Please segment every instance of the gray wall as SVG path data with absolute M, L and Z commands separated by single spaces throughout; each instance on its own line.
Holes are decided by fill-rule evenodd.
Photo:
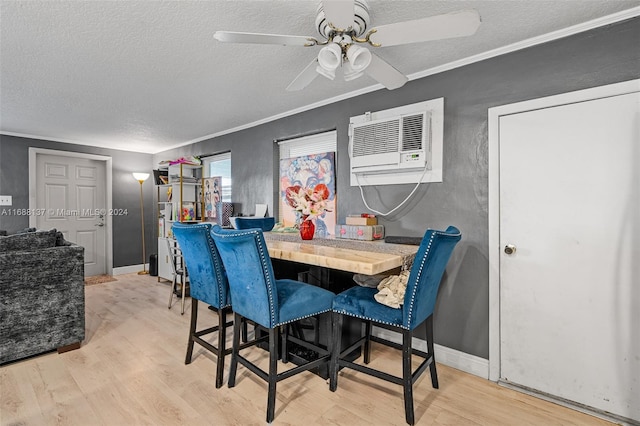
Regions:
M 14 216 L 2 215 L 2 209 L 27 209 L 29 205 L 29 192 L 28 184 L 29 178 L 28 151 L 30 147 L 95 154 L 112 157 L 112 172 L 113 178 L 112 203 L 113 209 L 127 209 L 127 216 L 112 216 L 113 229 L 114 267 L 141 264 L 142 258 L 140 219 L 140 189 L 131 172 L 152 171 L 152 155 L 63 143 L 0 135 L 0 195 L 12 195 L 13 206 L 9 207 L 0 206 L 0 228 L 11 233 L 28 227 L 30 219 L 26 216 Z M 147 258 L 149 254 L 156 252 L 154 196 L 153 179 L 149 178 L 143 185 L 145 200 L 145 234 Z
M 634 19 L 410 82 L 402 88 L 393 91 L 381 90 L 248 129 L 156 155 L 154 161 L 174 158 L 181 155 L 196 155 L 232 151 L 233 200 L 244 214 L 252 214 L 255 203 L 267 202 L 271 213 L 277 205 L 277 148 L 272 141 L 337 128 L 338 137 L 337 172 L 338 220 L 342 222 L 348 213 L 366 211 L 357 188 L 349 187 L 347 144 L 348 117 L 440 97 L 445 97 L 444 140 L 444 183 L 422 184 L 412 201 L 391 217 L 380 219 L 389 235 L 421 235 L 427 227 L 442 229 L 452 223 L 463 231 L 463 239 L 454 253 L 441 288 L 435 316 L 435 339 L 438 344 L 488 359 L 488 212 L 487 109 L 495 106 L 628 80 L 640 77 L 640 50 L 636 47 L 640 36 L 640 19 Z M 366 187 L 365 192 L 369 205 L 386 212 L 403 200 L 414 185 L 389 185 L 376 188 Z

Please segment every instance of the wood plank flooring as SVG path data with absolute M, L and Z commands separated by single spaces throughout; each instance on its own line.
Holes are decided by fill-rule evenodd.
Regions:
M 215 357 L 197 345 L 191 365 L 184 365 L 190 309 L 182 317 L 178 300 L 171 310 L 167 309 L 169 284 L 152 277 L 129 274 L 116 277 L 118 281 L 86 287 L 86 318 L 87 336 L 80 349 L 62 354 L 53 352 L 3 366 L 0 370 L 0 425 L 256 425 L 265 423 L 267 390 L 265 383 L 239 365 L 236 387 L 215 389 Z M 440 389 L 433 390 L 427 373 L 415 385 L 416 423 L 423 425 L 612 425 L 603 420 L 499 386 L 494 383 L 440 364 L 438 368 Z M 278 384 L 275 425 L 405 425 L 401 387 L 351 371 L 340 373 L 337 392 L 330 392 L 326 381 L 311 373 L 302 373 Z M 384 367 L 390 372 L 399 374 L 400 362 L 399 353 L 374 343 L 371 365 Z M 201 305 L 199 323 L 201 327 L 217 323 L 215 314 Z M 255 350 L 247 354 L 250 359 L 264 364 L 267 359 L 267 351 Z M 224 368 L 228 374 L 228 356 Z

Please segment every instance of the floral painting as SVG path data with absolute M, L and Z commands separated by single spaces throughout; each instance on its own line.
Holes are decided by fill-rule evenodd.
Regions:
M 315 220 L 316 237 L 326 237 L 335 235 L 336 213 L 335 152 L 315 154 L 280 160 L 280 210 L 284 227 L 295 227 L 304 219 Z M 313 202 L 311 210 L 300 207 L 300 203 L 292 203 L 292 197 L 297 194 L 300 201 L 306 197 Z M 321 199 L 315 200 L 316 195 L 321 195 Z M 292 188 L 295 188 L 295 194 L 292 192 Z

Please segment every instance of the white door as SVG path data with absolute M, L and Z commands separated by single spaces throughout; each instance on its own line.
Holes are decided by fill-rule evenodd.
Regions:
M 640 419 L 640 95 L 633 93 L 502 116 L 499 120 L 500 204 L 500 372 L 501 380 L 631 419 Z M 515 253 L 506 254 L 508 244 L 515 246 Z
M 55 228 L 63 233 L 66 240 L 76 243 L 85 248 L 85 276 L 92 276 L 106 273 L 106 189 L 106 169 L 105 162 L 86 158 L 39 154 L 36 158 L 36 206 L 45 213 L 37 216 L 37 229 L 48 229 Z

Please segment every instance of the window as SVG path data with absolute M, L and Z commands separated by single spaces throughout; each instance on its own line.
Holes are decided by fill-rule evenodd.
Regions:
M 337 133 L 335 130 L 318 134 L 277 142 L 279 143 L 280 159 L 283 159 L 327 152 L 337 152 Z
M 231 152 L 226 152 L 228 153 L 219 154 L 203 157 L 204 169 L 205 177 L 221 176 L 222 192 L 222 202 L 232 202 L 232 189 L 231 166 Z

